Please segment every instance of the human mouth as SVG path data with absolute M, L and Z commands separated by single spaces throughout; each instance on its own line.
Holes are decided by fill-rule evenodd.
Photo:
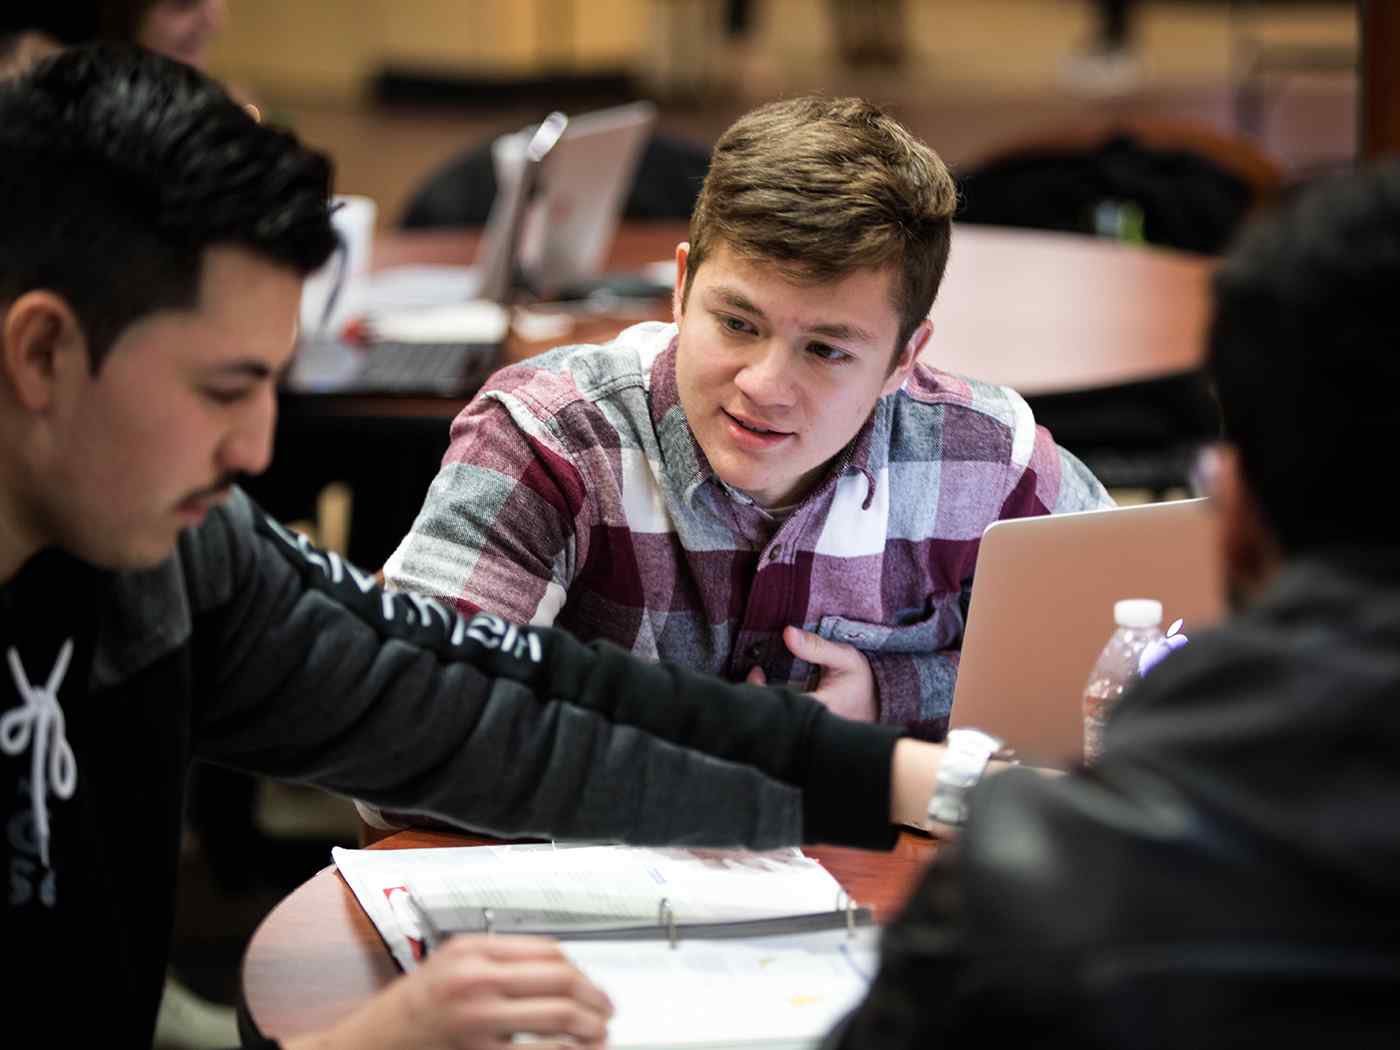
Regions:
M 793 436 L 792 432 L 785 431 L 766 426 L 747 417 L 738 416 L 722 409 L 731 438 L 743 447 L 764 449 L 773 447 L 782 443 Z
M 180 515 L 196 524 L 202 520 L 211 508 L 223 502 L 229 494 L 229 485 L 219 485 L 193 493 L 178 504 L 177 510 Z

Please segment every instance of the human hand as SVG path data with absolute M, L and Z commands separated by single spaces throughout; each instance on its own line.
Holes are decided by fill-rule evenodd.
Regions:
M 498 1049 L 518 1034 L 530 1034 L 532 1050 L 602 1048 L 613 1007 L 607 996 L 566 959 L 556 943 L 545 938 L 492 935 L 465 935 L 452 938 L 435 951 L 420 969 L 401 978 L 345 1020 L 321 1033 L 281 1042 L 285 1050 L 369 1050 Z
M 849 644 L 832 641 L 790 625 L 784 629 L 783 639 L 792 654 L 820 669 L 817 686 L 811 695 L 838 715 L 858 721 L 873 722 L 877 718 L 876 689 L 874 676 L 868 660 L 862 652 Z

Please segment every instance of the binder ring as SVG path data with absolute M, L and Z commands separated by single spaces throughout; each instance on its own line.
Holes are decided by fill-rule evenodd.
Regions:
M 481 919 L 483 932 L 489 934 L 494 932 L 494 917 L 491 908 L 487 907 L 481 907 Z
M 836 910 L 844 911 L 846 927 L 848 937 L 854 936 L 856 924 L 857 905 L 852 897 L 844 889 L 839 891 L 837 895 Z
M 658 925 L 665 927 L 670 947 L 674 949 L 677 943 L 677 935 L 675 915 L 668 898 L 662 897 L 659 902 L 658 909 Z

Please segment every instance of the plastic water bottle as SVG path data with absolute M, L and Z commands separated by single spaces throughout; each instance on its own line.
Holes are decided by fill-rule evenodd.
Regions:
M 1153 599 L 1124 599 L 1114 604 L 1116 629 L 1099 656 L 1089 677 L 1083 697 L 1084 762 L 1095 762 L 1101 753 L 1104 725 L 1112 709 L 1128 686 L 1140 676 L 1144 654 L 1158 654 L 1166 643 L 1161 627 L 1163 611 L 1161 603 Z

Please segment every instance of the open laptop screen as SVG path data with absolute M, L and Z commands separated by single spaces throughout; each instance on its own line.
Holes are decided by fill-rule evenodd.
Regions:
M 950 726 L 976 726 L 1003 738 L 1023 760 L 1061 767 L 1077 762 L 1082 754 L 1082 694 L 1096 658 L 1114 629 L 1113 604 L 1120 598 L 1156 598 L 1163 603 L 1164 628 L 1180 617 L 1187 637 L 1220 619 L 1225 603 L 1215 512 L 1203 498 L 1077 513 L 1000 521 L 986 529 L 979 551 L 951 716 Z
M 516 266 L 534 294 L 547 298 L 597 276 L 613 239 L 644 148 L 656 121 L 656 106 L 642 101 L 568 117 L 566 126 L 541 161 L 538 172 L 527 178 L 527 149 L 537 129 L 533 127 L 497 139 L 493 145 L 498 191 L 486 224 L 479 265 L 483 274 L 497 272 L 505 259 Z M 522 188 L 531 195 L 518 212 Z M 517 232 L 510 228 L 518 213 L 522 227 Z

